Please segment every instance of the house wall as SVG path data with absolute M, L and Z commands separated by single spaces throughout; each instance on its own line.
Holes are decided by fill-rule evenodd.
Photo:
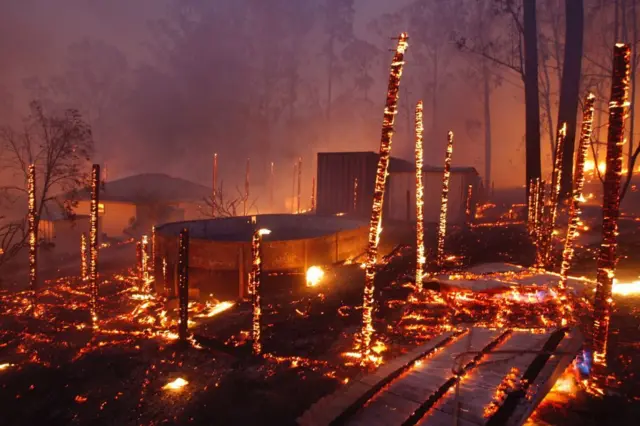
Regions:
M 129 227 L 131 220 L 137 218 L 137 209 L 135 204 L 131 203 L 105 200 L 100 202 L 104 207 L 104 213 L 100 214 L 99 219 L 101 231 L 109 237 L 115 238 L 124 236 L 124 230 Z M 74 210 L 76 214 L 83 215 L 90 215 L 90 201 L 83 200 L 79 202 Z
M 392 173 L 389 178 L 389 185 L 385 202 L 388 203 L 388 219 L 416 221 L 415 200 L 415 173 Z M 451 175 L 447 215 L 447 222 L 453 224 L 463 224 L 467 218 L 465 214 L 468 185 L 473 185 L 475 191 L 478 187 L 478 176 L 472 172 L 459 172 L 453 171 Z M 441 203 L 442 185 L 442 172 L 431 172 L 427 171 L 423 173 L 424 195 L 424 218 L 426 223 L 437 223 L 439 219 Z M 475 197 L 472 196 L 472 209 L 475 209 Z M 409 195 L 409 201 L 407 204 L 407 191 Z

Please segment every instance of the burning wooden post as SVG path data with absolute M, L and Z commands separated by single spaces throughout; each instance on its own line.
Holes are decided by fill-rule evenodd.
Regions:
M 272 213 L 274 212 L 274 184 L 275 186 L 274 177 L 274 162 L 270 162 L 270 175 L 269 186 L 270 184 L 269 190 L 270 194 L 269 195 L 269 212 Z
M 296 207 L 297 214 L 301 214 L 301 190 L 302 168 L 302 159 L 300 156 L 298 160 L 297 177 L 297 209 Z
M 606 365 L 606 359 L 608 332 L 612 303 L 612 287 L 617 259 L 617 239 L 623 152 L 622 148 L 624 143 L 624 122 L 629 104 L 628 100 L 630 69 L 630 48 L 628 44 L 617 43 L 614 48 L 611 99 L 609 105 L 609 123 L 607 143 L 606 169 L 604 183 L 602 237 L 602 241 L 597 262 L 597 283 L 594 307 L 593 339 L 592 344 L 594 364 Z
M 537 179 L 531 179 L 529 183 L 529 191 L 527 201 L 527 227 L 529 236 L 533 236 L 535 228 L 535 220 L 537 211 L 535 206 L 537 193 L 536 185 L 537 183 Z
M 544 203 L 546 182 L 537 177 L 535 184 L 534 212 L 535 216 L 534 218 L 533 241 L 536 248 L 536 260 L 535 267 L 543 267 L 543 232 L 542 232 L 544 212 Z
M 178 286 L 179 308 L 179 320 L 178 329 L 179 341 L 182 343 L 186 343 L 188 336 L 188 301 L 189 297 L 188 284 L 189 254 L 189 232 L 187 228 L 183 228 L 180 232 L 179 236 L 178 261 Z
M 469 184 L 467 188 L 466 200 L 465 209 L 466 223 L 467 227 L 471 227 L 473 220 L 472 208 L 473 186 L 472 184 Z
M 316 181 L 314 176 L 312 179 L 311 202 L 311 212 L 315 212 L 315 211 L 316 205 L 315 207 L 316 202 L 315 195 L 316 191 L 315 187 L 316 185 Z
M 592 125 L 594 113 L 595 94 L 589 93 L 586 98 L 584 103 L 581 136 L 576 158 L 573 193 L 569 208 L 568 227 L 564 246 L 560 273 L 561 277 L 558 288 L 559 292 L 559 304 L 561 312 L 561 323 L 564 327 L 568 323 L 567 316 L 567 311 L 571 312 L 571 307 L 568 303 L 567 296 L 567 276 L 574 253 L 574 244 L 577 232 L 580 216 L 580 202 L 585 181 L 584 167 L 592 132 Z
M 415 157 L 416 179 L 416 268 L 415 277 L 416 291 L 421 293 L 423 282 L 423 267 L 425 263 L 424 230 L 424 219 L 423 215 L 424 197 L 423 190 L 424 190 L 422 174 L 423 164 L 423 102 L 419 101 L 416 106 L 415 119 Z
M 404 63 L 404 55 L 408 45 L 408 37 L 406 33 L 401 32 L 391 66 L 385 110 L 384 109 L 380 151 L 373 196 L 372 212 L 371 216 L 365 270 L 365 283 L 363 301 L 363 316 L 361 348 L 363 362 L 368 359 L 371 351 L 371 343 L 373 331 L 372 318 L 374 303 L 374 289 L 375 267 L 381 228 L 382 210 L 394 127 L 394 121 L 397 110 L 399 87 L 400 80 Z
M 147 235 L 143 235 L 141 242 L 141 276 L 143 284 L 143 289 L 145 293 L 149 293 L 150 289 L 149 270 L 149 241 Z
M 142 279 L 142 242 L 137 240 L 136 245 L 136 275 L 138 280 L 141 281 Z
M 559 129 L 557 134 L 551 185 L 549 195 L 547 206 L 547 214 L 542 245 L 543 249 L 543 265 L 549 269 L 551 261 L 551 255 L 553 248 L 553 239 L 557 215 L 563 167 L 563 158 L 564 146 L 566 135 L 567 124 L 563 123 Z
M 255 355 L 260 355 L 262 351 L 261 338 L 261 301 L 260 288 L 262 267 L 261 266 L 261 248 L 262 236 L 270 234 L 270 230 L 266 229 L 258 229 L 253 233 L 252 242 L 252 270 L 250 276 L 250 285 L 252 297 L 252 350 Z
M 28 230 L 29 252 L 29 290 L 31 294 L 32 311 L 34 315 L 37 315 L 37 298 L 36 294 L 37 288 L 37 250 L 38 232 L 36 224 L 37 211 L 36 200 L 36 169 L 34 164 L 30 164 L 28 170 L 28 180 L 27 184 L 28 194 Z
M 151 248 L 150 266 L 150 270 L 152 275 L 152 278 L 155 282 L 156 272 L 155 270 L 156 266 L 156 229 L 155 225 L 153 226 L 152 227 Z
M 81 235 L 81 251 L 80 249 L 81 257 L 81 277 L 84 282 L 88 279 L 88 267 L 87 244 L 87 240 L 86 233 L 83 232 Z
M 358 195 L 358 179 L 359 178 L 355 177 L 353 183 L 353 211 L 355 212 L 357 211 Z
M 217 180 L 218 158 L 218 154 L 214 152 L 213 162 L 213 166 L 212 187 L 212 210 L 211 214 L 214 219 L 216 216 L 216 209 L 215 211 L 217 192 Z
M 243 214 L 245 217 L 248 213 L 247 209 L 250 192 L 249 192 L 250 165 L 250 160 L 251 159 L 247 158 L 246 166 L 245 183 L 245 189 L 243 207 Z
M 453 147 L 453 131 L 448 131 L 448 140 L 445 158 L 442 189 L 440 214 L 437 238 L 437 265 L 441 268 L 444 264 L 445 257 L 444 254 L 444 246 L 446 233 L 448 201 L 448 197 L 450 182 L 451 159 Z
M 292 215 L 296 213 L 295 207 L 296 207 L 295 199 L 296 201 L 296 187 L 297 169 L 298 165 L 297 161 L 295 161 L 293 167 L 293 173 L 292 190 L 291 205 L 291 209 Z
M 100 167 L 97 163 L 92 166 L 91 185 L 90 223 L 89 252 L 89 274 L 91 294 L 91 311 L 93 326 L 94 330 L 98 328 L 98 297 L 99 293 L 98 282 L 98 220 L 99 211 Z

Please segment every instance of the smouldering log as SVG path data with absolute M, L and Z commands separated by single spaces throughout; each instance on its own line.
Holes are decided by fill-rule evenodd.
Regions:
M 37 250 L 38 232 L 36 224 L 37 211 L 36 200 L 36 169 L 34 164 L 30 164 L 28 170 L 28 231 L 29 253 L 29 288 L 31 299 L 33 313 L 36 314 L 37 310 L 36 308 L 37 276 Z
M 556 141 L 556 147 L 554 159 L 554 166 L 552 174 L 552 179 L 547 206 L 547 213 L 542 246 L 543 248 L 543 263 L 548 269 L 551 265 L 551 256 L 553 248 L 553 240 L 557 215 L 563 167 L 563 160 L 564 146 L 566 138 L 567 123 L 563 123 L 558 130 Z
M 180 231 L 178 245 L 179 243 L 178 254 L 178 286 L 179 308 L 179 314 L 178 333 L 180 342 L 186 342 L 188 337 L 188 281 L 189 259 L 189 232 L 187 228 L 184 228 Z
M 218 154 L 214 153 L 213 161 L 213 165 L 212 188 L 212 211 L 211 213 L 213 218 L 217 217 L 216 216 L 216 211 L 215 209 L 217 193 L 217 180 L 218 158 Z
M 91 311 L 93 327 L 98 329 L 98 298 L 99 294 L 98 271 L 98 228 L 99 214 L 100 166 L 97 164 L 93 164 L 91 178 L 91 193 L 90 216 L 89 259 L 89 273 L 91 297 Z
M 617 259 L 617 240 L 624 139 L 624 122 L 629 104 L 630 56 L 631 52 L 629 45 L 620 43 L 615 45 L 613 59 L 613 69 L 611 89 L 611 97 L 609 105 L 609 123 L 607 143 L 606 169 L 604 183 L 602 235 L 602 241 L 597 262 L 597 284 L 594 305 L 594 316 L 592 344 L 594 363 L 602 365 L 606 365 L 606 359 L 608 331 L 612 306 L 612 287 Z
M 570 268 L 574 253 L 574 245 L 580 217 L 580 202 L 584 185 L 585 176 L 584 171 L 585 162 L 592 132 L 592 125 L 594 113 L 595 94 L 589 93 L 584 101 L 582 125 L 580 140 L 576 158 L 576 162 L 574 176 L 574 185 L 569 210 L 568 225 L 563 252 L 561 267 L 560 273 L 561 277 L 558 288 L 559 292 L 559 304 L 561 311 L 561 323 L 564 327 L 568 321 L 567 315 L 571 313 L 571 307 L 568 302 L 567 297 L 567 275 Z
M 453 146 L 453 132 L 448 132 L 448 139 L 444 167 L 441 201 L 441 205 L 438 230 L 437 239 L 437 265 L 441 268 L 444 264 L 444 249 L 447 221 L 448 197 L 450 182 L 450 178 L 451 162 Z
M 408 45 L 408 37 L 406 33 L 400 33 L 397 46 L 391 66 L 386 103 L 383 120 L 380 151 L 373 196 L 373 200 L 365 268 L 365 281 L 363 301 L 363 320 L 360 346 L 363 360 L 367 360 L 371 352 L 371 344 L 373 331 L 372 318 L 374 303 L 374 286 L 375 268 L 381 229 L 382 209 L 389 164 L 395 116 L 397 112 L 399 85 L 404 63 L 404 55 Z
M 253 233 L 252 242 L 252 270 L 250 276 L 250 287 L 252 290 L 252 350 L 255 356 L 262 353 L 261 334 L 261 299 L 260 288 L 262 268 L 261 265 L 261 248 L 262 236 L 271 233 L 266 229 L 258 229 Z
M 81 235 L 81 248 L 80 252 L 81 256 L 81 277 L 84 282 L 88 279 L 88 263 L 87 242 L 87 238 L 86 233 L 83 232 Z
M 423 102 L 419 101 L 416 106 L 415 119 L 415 157 L 416 179 L 416 260 L 415 283 L 417 292 L 422 292 L 424 262 L 425 264 L 424 229 L 424 218 L 423 214 L 424 198 L 423 190 L 424 190 L 422 174 L 423 164 Z

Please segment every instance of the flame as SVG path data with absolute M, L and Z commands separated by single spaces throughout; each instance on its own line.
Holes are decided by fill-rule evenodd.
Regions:
M 628 283 L 619 283 L 614 278 L 613 283 L 612 294 L 619 296 L 635 296 L 640 295 L 640 281 L 635 281 Z
M 453 132 L 449 131 L 448 134 L 448 140 L 445 158 L 445 161 L 443 177 L 441 201 L 439 222 L 437 238 L 437 263 L 441 268 L 443 265 L 445 260 L 444 255 L 444 247 L 447 222 L 448 199 L 450 180 L 451 159 L 453 148 Z
M 92 166 L 91 185 L 90 223 L 89 250 L 89 274 L 91 298 L 91 315 L 94 329 L 98 329 L 98 296 L 99 292 L 98 273 L 98 227 L 99 205 L 99 189 L 100 167 L 97 163 Z
M 13 364 L 7 363 L 4 363 L 0 364 L 0 371 L 5 370 L 11 367 L 13 367 Z
M 317 286 L 324 277 L 325 273 L 324 273 L 323 269 L 317 266 L 312 266 L 307 269 L 306 274 L 306 282 L 308 287 L 313 287 Z
M 423 160 L 423 102 L 419 101 L 416 106 L 415 119 L 415 131 L 416 135 L 415 154 L 416 180 L 416 257 L 416 262 L 415 279 L 416 291 L 421 292 L 423 281 L 423 268 L 426 261 L 425 255 L 424 238 L 424 224 L 423 209 L 424 205 L 423 190 L 424 189 L 422 176 Z
M 28 230 L 29 252 L 29 287 L 33 301 L 33 309 L 35 315 L 37 279 L 37 242 L 38 238 L 36 222 L 37 211 L 36 210 L 36 172 L 35 165 L 31 164 L 28 169 Z
M 161 388 L 164 390 L 173 391 L 174 391 L 178 392 L 183 390 L 183 389 L 189 382 L 184 379 L 180 377 L 174 380 L 169 382 Z

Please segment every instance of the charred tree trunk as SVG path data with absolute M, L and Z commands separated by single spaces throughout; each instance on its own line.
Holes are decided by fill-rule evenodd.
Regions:
M 564 148 L 563 163 L 563 172 L 561 181 L 560 200 L 568 197 L 572 190 L 572 171 L 577 122 L 577 116 L 581 75 L 581 62 L 583 51 L 584 11 L 583 0 L 565 0 L 566 29 L 565 35 L 564 64 L 562 74 L 557 124 L 566 123 L 567 131 Z
M 491 184 L 491 170 L 492 166 L 491 162 L 492 158 L 491 115 L 491 107 L 490 103 L 491 99 L 490 76 L 489 69 L 485 61 L 483 65 L 484 95 L 483 93 L 484 115 L 485 163 L 485 187 L 489 188 Z
M 536 8 L 536 0 L 524 0 L 524 52 L 525 58 L 524 62 L 525 108 L 525 122 L 526 126 L 525 135 L 526 154 L 525 175 L 526 173 L 525 182 L 529 182 L 533 179 L 541 178 L 540 137 L 540 121 L 538 75 L 537 27 Z

